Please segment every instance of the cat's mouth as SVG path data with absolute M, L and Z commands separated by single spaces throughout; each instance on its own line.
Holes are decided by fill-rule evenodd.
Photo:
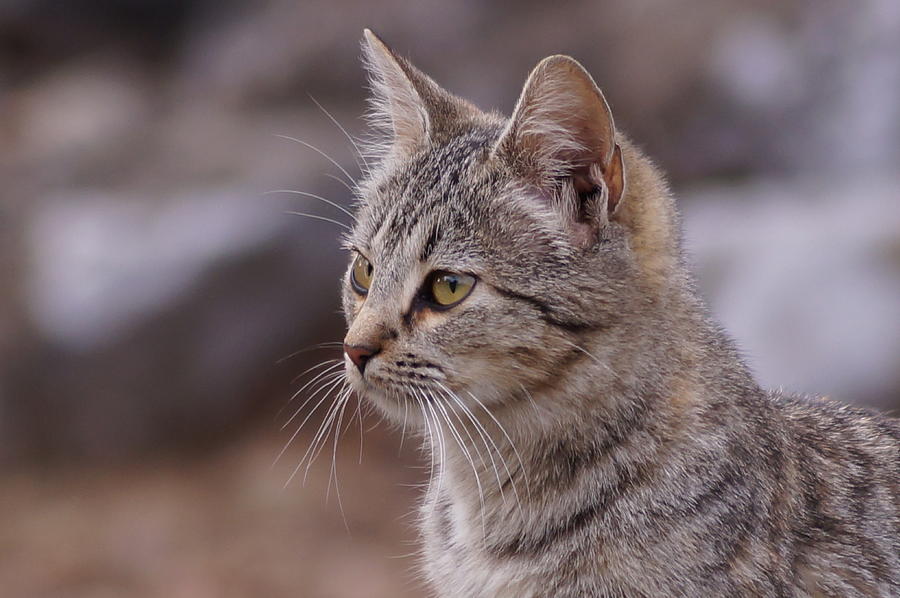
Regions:
M 373 399 L 382 399 L 401 404 L 406 401 L 413 401 L 420 400 L 431 401 L 440 400 L 445 392 L 437 384 L 417 382 L 399 381 L 376 375 L 360 377 L 359 384 L 353 385 L 362 396 Z
M 443 381 L 421 375 L 415 379 L 395 373 L 376 371 L 361 373 L 354 368 L 346 373 L 351 385 L 360 397 L 372 403 L 388 417 L 399 422 L 409 419 L 422 408 L 438 403 L 449 404 L 453 402 L 454 393 Z
M 363 394 L 374 391 L 394 396 L 399 399 L 412 398 L 423 395 L 430 397 L 452 392 L 447 386 L 447 378 L 444 367 L 409 354 L 393 359 L 374 358 L 363 368 L 357 368 L 347 357 L 345 362 L 347 378 L 357 391 Z

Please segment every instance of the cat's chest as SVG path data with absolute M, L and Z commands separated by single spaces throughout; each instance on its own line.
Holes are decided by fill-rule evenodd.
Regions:
M 513 597 L 522 598 L 542 595 L 539 589 L 539 577 L 533 563 L 527 563 L 516 560 L 499 559 L 486 548 L 491 534 L 489 524 L 478 517 L 474 519 L 463 507 L 445 502 L 429 505 L 426 500 L 423 510 L 426 573 L 441 598 Z
M 628 596 L 652 596 L 656 581 L 650 573 L 632 565 L 645 561 L 646 555 L 638 556 L 632 552 L 635 548 L 604 540 L 552 544 L 541 550 L 509 551 L 515 544 L 510 538 L 529 536 L 534 529 L 510 517 L 498 531 L 495 522 L 475 516 L 471 510 L 446 502 L 431 506 L 426 502 L 423 511 L 423 527 L 425 543 L 425 573 L 441 598 L 496 598 L 511 597 L 522 598 L 554 596 L 580 596 L 585 587 L 619 596 L 626 588 Z M 618 558 L 610 558 L 610 551 L 617 554 Z
M 548 596 L 550 590 L 556 595 L 563 577 L 569 577 L 574 567 L 578 567 L 570 554 L 557 550 L 538 551 L 527 554 L 509 554 L 510 538 L 524 535 L 528 526 L 508 510 L 505 517 L 481 519 L 480 512 L 460 504 L 447 501 L 431 507 L 425 506 L 423 512 L 426 573 L 441 598 L 535 598 Z
M 590 566 L 585 567 L 583 560 L 551 551 L 537 555 L 504 557 L 485 551 L 480 541 L 469 545 L 435 543 L 426 552 L 426 573 L 439 598 L 544 598 L 551 596 L 558 598 L 572 598 L 583 596 L 586 587 L 598 595 L 625 595 L 641 597 L 654 595 L 643 590 L 642 585 L 632 583 L 615 572 L 608 570 L 601 572 Z M 629 592 L 622 594 L 623 588 L 628 588 Z
M 502 562 L 489 558 L 476 547 L 472 546 L 453 548 L 445 545 L 435 547 L 428 556 L 426 567 L 426 573 L 437 593 L 442 598 L 526 598 L 544 596 L 540 581 L 541 576 L 534 567 L 526 564 L 509 561 Z

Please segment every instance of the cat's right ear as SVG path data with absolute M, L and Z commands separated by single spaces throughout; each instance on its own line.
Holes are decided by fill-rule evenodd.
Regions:
M 370 29 L 365 29 L 363 43 L 364 61 L 368 71 L 371 90 L 369 118 L 370 123 L 375 129 L 383 134 L 375 150 L 379 157 L 404 157 L 426 144 L 441 133 L 447 120 L 457 117 L 462 103 L 405 59 L 397 55 L 377 36 Z

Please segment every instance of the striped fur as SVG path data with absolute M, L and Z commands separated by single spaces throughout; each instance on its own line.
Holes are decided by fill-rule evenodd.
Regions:
M 342 296 L 349 329 L 346 342 L 378 346 L 363 375 L 348 360 L 347 376 L 355 388 L 395 423 L 419 432 L 434 473 L 422 505 L 423 569 L 437 595 L 444 597 L 900 596 L 900 426 L 896 420 L 822 399 L 763 391 L 753 379 L 730 340 L 709 317 L 685 268 L 674 202 L 660 173 L 589 103 L 603 100 L 589 76 L 571 59 L 557 57 L 539 67 L 527 84 L 515 114 L 527 114 L 527 122 L 481 112 L 444 91 L 370 34 L 365 45 L 379 104 L 374 107 L 382 124 L 395 123 L 378 145 L 379 164 L 360 185 L 357 222 L 346 243 L 374 264 L 373 284 L 365 298 L 346 284 Z M 479 279 L 467 300 L 449 310 L 433 310 L 421 301 L 421 285 L 431 270 L 472 273 Z M 613 149 L 621 153 L 627 185 L 614 207 Z M 586 130 L 584 110 L 601 115 L 609 124 Z M 527 142 L 513 134 L 529 130 Z

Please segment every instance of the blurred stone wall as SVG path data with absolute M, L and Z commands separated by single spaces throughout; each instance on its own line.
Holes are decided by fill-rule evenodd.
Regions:
M 356 176 L 351 145 L 308 96 L 312 95 L 354 135 L 363 134 L 364 76 L 358 61 L 360 32 L 368 25 L 453 92 L 508 112 L 530 67 L 546 54 L 567 52 L 584 62 L 607 93 L 618 123 L 667 170 L 686 207 L 686 229 L 705 293 L 744 347 L 763 381 L 887 407 L 900 403 L 900 119 L 900 5 L 892 0 L 666 2 L 662 0 L 493 3 L 314 1 L 225 2 L 9 0 L 0 6 L 0 404 L 0 463 L 30 458 L 108 459 L 228 438 L 290 393 L 290 378 L 319 355 L 311 351 L 278 366 L 279 359 L 298 349 L 341 337 L 337 279 L 343 263 L 335 225 L 284 214 L 294 209 L 341 220 L 342 213 L 294 194 L 264 194 L 275 189 L 297 189 L 349 204 L 340 170 L 312 149 L 274 135 L 297 137 L 327 153 Z

